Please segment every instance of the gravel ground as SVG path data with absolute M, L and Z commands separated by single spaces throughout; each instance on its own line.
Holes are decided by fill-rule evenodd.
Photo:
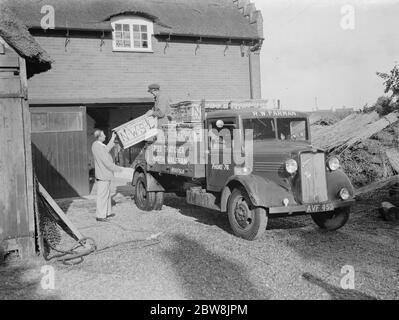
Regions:
M 110 223 L 98 223 L 94 221 L 95 203 L 94 198 L 61 201 L 60 205 L 84 235 L 95 238 L 99 250 L 86 258 L 82 264 L 75 266 L 66 266 L 55 262 L 50 264 L 55 270 L 55 290 L 44 291 L 39 284 L 43 276 L 40 271 L 45 262 L 39 259 L 28 263 L 11 262 L 4 266 L 0 266 L 0 299 L 217 299 L 323 299 L 399 299 L 399 222 L 384 222 L 379 216 L 375 201 L 363 201 L 354 206 L 351 218 L 347 225 L 338 231 L 331 233 L 320 231 L 308 216 L 270 220 L 267 232 L 257 242 L 249 242 L 231 235 L 227 217 L 213 211 L 186 205 L 183 199 L 168 194 L 162 211 L 149 213 L 138 210 L 129 196 L 131 192 L 128 187 L 117 187 L 114 210 L 115 216 Z M 355 288 L 347 290 L 341 289 L 341 268 L 346 265 L 353 266 L 355 273 Z

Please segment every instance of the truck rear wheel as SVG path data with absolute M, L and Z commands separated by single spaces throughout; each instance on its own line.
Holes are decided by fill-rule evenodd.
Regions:
M 135 201 L 136 205 L 140 210 L 147 211 L 151 211 L 155 210 L 158 211 L 162 209 L 164 198 L 164 192 L 147 192 L 147 183 L 145 175 L 142 173 L 140 173 L 137 178 L 136 182 L 135 191 Z
M 265 232 L 268 220 L 266 210 L 262 208 L 252 208 L 246 192 L 243 188 L 233 190 L 228 203 L 228 216 L 230 224 L 234 234 L 237 236 L 247 240 L 256 240 Z
M 333 231 L 337 230 L 344 226 L 347 222 L 349 218 L 350 214 L 350 207 L 346 207 L 344 208 L 340 208 L 333 210 L 335 211 L 324 213 L 317 213 L 311 214 L 311 216 L 314 222 L 322 229 Z

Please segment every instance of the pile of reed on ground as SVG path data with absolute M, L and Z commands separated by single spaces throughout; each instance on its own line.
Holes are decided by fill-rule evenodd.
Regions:
M 337 156 L 341 161 L 342 167 L 351 180 L 355 187 L 362 187 L 379 180 L 383 180 L 393 176 L 399 173 L 392 165 L 392 163 L 387 155 L 387 151 L 396 148 L 399 150 L 399 114 L 395 112 L 382 117 L 375 112 L 367 114 L 359 113 L 351 115 L 339 122 L 331 126 L 324 127 L 320 126 L 312 126 L 313 144 L 317 147 L 324 149 L 331 155 Z

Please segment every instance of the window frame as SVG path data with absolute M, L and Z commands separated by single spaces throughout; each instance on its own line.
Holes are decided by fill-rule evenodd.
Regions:
M 152 37 L 154 33 L 153 21 L 142 17 L 136 16 L 125 16 L 121 17 L 115 17 L 111 19 L 111 25 L 113 30 L 112 33 L 112 44 L 114 52 L 138 52 L 153 53 L 152 41 Z M 129 25 L 130 38 L 130 42 L 131 46 L 129 48 L 125 47 L 116 47 L 116 29 L 115 25 L 118 24 L 125 25 Z M 141 26 L 147 26 L 147 36 L 148 48 L 138 48 L 134 47 L 134 38 L 133 25 L 139 25 L 141 30 Z M 145 41 L 140 37 L 140 42 Z M 140 30 L 140 35 L 142 34 Z M 123 32 L 123 26 L 122 29 Z
M 277 133 L 278 130 L 277 125 L 276 118 L 272 117 L 261 117 L 257 118 L 251 117 L 253 118 L 243 118 L 242 120 L 242 124 L 243 130 L 247 130 L 248 128 L 245 127 L 245 121 L 251 120 L 250 121 L 258 120 L 260 119 L 261 121 L 266 120 L 270 120 L 272 123 L 275 129 L 274 132 L 274 137 L 267 138 L 259 140 L 255 140 L 254 138 L 254 141 L 267 141 L 278 140 Z
M 295 118 L 276 118 L 276 125 L 277 131 L 276 129 L 277 135 L 277 140 L 280 141 L 287 141 L 306 142 L 310 141 L 310 137 L 309 126 L 308 122 L 309 122 L 307 118 L 299 117 Z M 306 137 L 305 139 L 297 140 L 288 139 L 282 140 L 281 138 L 280 131 L 280 127 L 278 121 L 281 120 L 290 120 L 290 122 L 295 122 L 304 121 L 305 123 Z M 291 123 L 290 125 L 290 132 L 291 130 Z
M 67 111 L 43 110 L 31 112 L 31 134 L 52 133 L 81 132 L 85 130 L 83 120 L 84 122 L 84 116 L 82 111 Z M 55 120 L 55 115 L 62 116 L 72 115 L 76 117 L 75 120 L 77 120 L 74 127 L 71 128 L 70 126 L 60 127 L 59 122 L 57 127 Z M 43 123 L 43 127 L 40 129 L 36 122 L 38 117 L 42 117 L 42 120 L 46 120 Z

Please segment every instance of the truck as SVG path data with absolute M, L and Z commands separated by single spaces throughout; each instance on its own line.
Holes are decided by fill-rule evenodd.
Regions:
M 329 157 L 325 151 L 312 146 L 310 125 L 308 115 L 302 112 L 247 106 L 241 108 L 207 109 L 204 100 L 200 104 L 186 103 L 177 108 L 180 117 L 179 122 L 166 125 L 161 128 L 155 139 L 142 145 L 142 150 L 132 165 L 134 172 L 132 183 L 134 187 L 134 199 L 138 208 L 145 211 L 161 210 L 165 193 L 173 193 L 185 198 L 188 204 L 214 210 L 216 212 L 227 215 L 233 234 L 247 240 L 256 240 L 265 232 L 269 219 L 302 215 L 310 215 L 316 225 L 323 229 L 333 231 L 343 227 L 349 219 L 351 206 L 354 202 L 354 190 L 349 177 L 342 171 L 338 157 Z

